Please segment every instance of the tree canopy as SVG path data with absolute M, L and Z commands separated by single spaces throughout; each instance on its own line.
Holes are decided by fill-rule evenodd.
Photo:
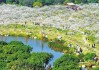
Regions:
M 11 4 L 11 3 L 19 4 L 19 5 L 31 6 L 32 7 L 32 6 L 35 6 L 35 4 L 38 4 L 36 6 L 40 6 L 41 7 L 42 5 L 64 4 L 64 3 L 72 2 L 76 4 L 80 4 L 80 3 L 98 3 L 99 2 L 99 0 L 0 0 L 0 2 L 8 3 Z M 33 5 L 34 4 L 34 5 Z
M 64 55 L 60 58 L 55 61 L 53 70 L 79 70 L 79 63 L 78 65 L 79 61 L 79 58 L 76 56 L 72 54 L 66 54 Z
M 44 64 L 48 64 L 50 60 L 53 56 L 52 54 L 43 52 L 41 53 L 36 53 L 32 52 L 31 53 L 32 49 L 30 46 L 26 45 L 25 45 L 21 42 L 16 41 L 12 41 L 9 43 L 3 42 L 5 41 L 0 41 L 0 70 L 11 70 L 9 69 L 14 70 L 25 70 L 23 69 L 28 70 L 36 70 L 34 69 L 40 70 L 44 70 Z

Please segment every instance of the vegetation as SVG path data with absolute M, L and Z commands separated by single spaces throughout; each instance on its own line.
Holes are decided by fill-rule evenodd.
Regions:
M 80 70 L 80 67 L 83 65 L 88 66 L 86 67 L 91 69 L 98 70 L 99 70 L 99 61 L 97 60 L 99 57 L 99 56 L 97 56 L 99 53 L 99 23 L 99 3 L 98 5 L 99 0 L 8 0 L 4 1 L 6 4 L 1 3 L 0 6 L 0 35 L 5 36 L 23 36 L 27 38 L 40 39 L 40 40 L 48 42 L 49 47 L 54 50 L 57 51 L 63 52 L 64 55 L 55 61 L 54 65 L 53 70 Z M 44 70 L 46 66 L 54 55 L 47 53 L 44 52 L 40 53 L 36 53 L 32 52 L 32 48 L 30 46 L 26 45 L 25 45 L 21 42 L 13 41 L 9 43 L 3 42 L 5 41 L 0 41 L 0 70 L 10 70 L 8 69 L 15 70 L 25 70 L 23 69 L 30 70 Z M 78 10 L 74 10 L 66 5 L 62 5 L 60 4 L 65 4 L 69 2 L 72 2 L 76 4 L 75 6 L 78 8 L 81 8 Z M 79 53 L 78 54 L 79 47 L 81 52 Z M 0 2 L 4 2 L 1 0 L 0 0 Z M 97 68 L 92 68 L 94 66 Z M 26 7 L 26 6 L 30 6 L 30 7 Z M 31 7 L 35 7 L 33 8 L 29 8 Z M 52 6 L 47 6 L 50 5 Z
M 99 1 L 99 0 L 0 0 L 0 2 L 3 2 L 9 4 L 14 4 L 12 3 L 21 5 L 32 6 L 30 7 L 34 6 L 33 7 L 36 5 L 41 7 L 43 5 L 48 5 L 59 4 L 63 4 L 68 2 L 72 2 L 77 4 L 84 3 L 98 3 Z
M 92 70 L 99 70 L 99 67 L 95 68 Z
M 93 60 L 96 55 L 95 53 L 87 53 L 84 58 L 85 60 L 86 61 Z
M 55 61 L 54 65 L 53 70 L 80 70 L 79 66 L 78 62 L 79 64 L 79 58 L 77 56 L 70 54 L 66 54 L 64 55 L 60 58 Z
M 38 7 L 42 7 L 42 3 L 38 2 L 34 2 L 33 5 L 33 7 L 38 6 Z
M 98 62 L 99 64 L 98 60 L 96 63 L 94 59 L 96 57 L 97 57 L 95 53 L 90 53 L 92 52 L 85 54 L 76 55 L 72 53 L 71 54 L 67 53 L 66 53 L 54 62 L 53 70 L 66 70 L 64 69 L 69 70 L 76 70 L 74 69 L 79 70 L 83 68 L 86 68 L 87 67 L 88 70 L 98 70 L 99 69 L 99 65 Z M 85 65 L 86 67 L 82 67 L 82 65 Z
M 71 42 L 74 47 L 76 43 L 80 43 L 79 44 L 81 43 L 76 41 L 79 40 L 83 37 L 79 37 L 82 35 L 80 33 L 78 38 L 75 38 L 79 35 L 77 34 L 74 35 L 70 34 L 66 35 L 65 32 L 66 34 L 65 30 L 60 30 L 59 28 L 59 30 L 55 28 L 49 28 L 51 27 L 46 28 L 46 27 L 41 27 L 34 25 L 29 26 L 28 24 L 25 28 L 23 25 L 15 24 L 16 25 L 12 24 L 7 25 L 9 26 L 3 26 L 3 24 L 0 28 L 1 28 L 1 31 L 0 31 L 2 35 L 7 36 L 7 35 L 16 36 L 25 36 L 27 38 L 31 38 L 36 39 L 34 38 L 38 39 L 42 39 L 41 40 L 49 42 L 49 46 L 55 50 L 56 48 L 57 51 L 61 51 L 62 52 L 67 49 L 68 51 L 68 44 Z M 44 30 L 45 34 L 44 33 L 45 37 L 43 39 L 41 32 L 43 28 L 46 30 Z M 59 35 L 62 34 L 61 37 L 62 35 L 62 40 L 58 40 L 57 36 L 58 37 L 57 35 Z M 46 41 L 46 34 L 48 36 Z M 71 39 L 70 41 L 68 38 L 72 38 Z M 4 28 L 9 28 L 7 30 Z M 70 32 L 72 31 L 68 31 L 68 33 Z M 73 38 L 70 37 L 72 36 Z M 17 25 L 17 29 L 16 27 Z M 35 29 L 36 27 L 36 31 Z M 71 41 L 72 40 L 74 41 Z
M 48 46 L 57 51 L 59 51 L 63 52 L 64 50 L 68 50 L 68 48 L 65 44 L 64 46 L 64 42 L 65 41 L 56 39 L 48 43 L 50 45 Z
M 53 56 L 52 54 L 41 52 L 43 53 L 36 53 L 32 52 L 31 53 L 32 49 L 30 46 L 26 45 L 25 45 L 21 42 L 16 41 L 12 41 L 9 43 L 5 43 L 7 42 L 0 41 L 0 49 L 1 47 L 0 52 L 0 70 L 2 69 L 3 70 L 11 70 L 9 69 L 14 70 L 23 70 L 24 69 L 29 70 L 27 69 L 32 70 L 36 70 L 34 69 L 40 70 L 44 70 L 45 67 L 44 64 L 47 65 L 49 61 L 50 61 Z

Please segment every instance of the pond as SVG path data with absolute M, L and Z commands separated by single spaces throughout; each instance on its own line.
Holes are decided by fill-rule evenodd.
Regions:
M 53 62 L 57 59 L 63 55 L 63 53 L 58 51 L 56 51 L 52 49 L 47 45 L 49 44 L 40 40 L 31 39 L 31 38 L 20 37 L 8 36 L 9 37 L 5 36 L 0 36 L 0 41 L 10 42 L 11 41 L 20 41 L 27 45 L 29 45 L 34 48 L 33 49 L 32 51 L 35 52 L 43 52 L 52 53 L 54 57 L 53 58 L 49 63 L 49 64 L 53 65 Z

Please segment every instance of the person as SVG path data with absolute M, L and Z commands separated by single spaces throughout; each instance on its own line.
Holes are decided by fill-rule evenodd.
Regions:
M 81 54 L 83 50 L 80 48 L 80 52 Z
M 26 27 L 27 22 L 25 22 L 24 27 Z
M 76 49 L 80 48 L 79 47 L 77 43 L 76 45 Z
M 95 49 L 96 47 L 95 42 L 93 45 Z
M 82 54 L 82 49 L 77 45 L 79 44 L 76 44 L 76 52 L 80 54 L 81 52 Z
M 92 44 L 92 48 L 96 48 L 95 44 Z
M 27 23 L 28 22 L 25 22 L 25 26 Z
M 57 36 L 58 40 L 62 40 L 62 36 L 60 35 Z
M 96 62 L 98 61 L 98 57 L 95 56 L 94 59 L 95 63 Z
M 68 46 L 68 47 L 72 47 L 72 46 L 71 42 Z
M 45 34 L 45 38 L 48 38 L 47 34 L 46 36 Z

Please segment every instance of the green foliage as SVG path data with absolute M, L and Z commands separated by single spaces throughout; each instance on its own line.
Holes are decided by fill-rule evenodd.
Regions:
M 77 4 L 79 4 L 83 1 L 81 0 L 75 0 L 76 5 Z
M 0 2 L 0 5 L 3 5 L 4 3 L 5 2 Z
M 26 45 L 25 46 L 22 42 L 14 41 L 13 41 L 9 43 L 3 42 L 5 41 L 0 41 L 0 70 L 25 70 L 23 69 L 28 70 L 34 70 L 33 67 L 34 69 L 36 64 L 38 69 L 39 68 L 38 70 L 44 70 L 44 64 L 45 62 L 47 64 L 53 56 L 52 54 L 46 53 L 31 53 L 32 49 L 30 46 Z M 41 69 L 42 67 L 43 69 Z
M 97 3 L 99 1 L 97 0 L 88 0 L 89 3 Z
M 84 54 L 82 53 L 79 55 L 78 56 L 82 62 L 84 59 Z
M 29 64 L 34 66 L 36 63 L 37 66 L 41 66 L 45 64 L 43 63 L 47 64 L 49 64 L 47 63 L 51 60 L 49 59 L 53 57 L 53 56 L 54 55 L 50 54 L 42 52 L 43 53 L 33 53 L 32 52 L 31 57 L 28 58 L 28 62 Z
M 31 0 L 24 0 L 23 3 L 23 5 L 28 6 L 31 4 Z
M 94 58 L 96 54 L 94 53 L 87 53 L 84 57 L 85 62 L 86 61 L 93 60 L 93 58 Z
M 33 7 L 37 7 L 35 6 L 42 7 L 43 6 L 41 2 L 34 2 L 33 5 Z
M 7 44 L 11 45 L 24 45 L 22 42 L 18 41 L 12 41 Z
M 44 3 L 45 5 L 49 5 L 53 4 L 53 0 L 45 0 Z
M 13 52 L 15 52 L 20 49 L 20 51 L 29 52 L 33 51 L 32 50 L 32 49 L 30 46 L 26 45 L 25 45 L 21 42 L 17 41 L 12 41 L 9 43 L 7 44 L 13 47 L 12 53 Z M 17 48 L 16 46 L 17 44 Z
M 90 41 L 94 43 L 96 39 L 94 36 L 95 35 L 89 35 L 88 38 Z
M 88 0 L 82 0 L 82 3 L 88 3 Z
M 54 4 L 63 4 L 64 2 L 64 0 L 54 0 Z
M 3 41 L 0 41 L 0 45 L 7 45 L 7 43 Z
M 68 3 L 72 1 L 71 0 L 65 0 L 64 3 Z
M 68 50 L 68 47 L 64 46 L 64 42 L 66 41 L 62 40 L 55 39 L 54 41 L 48 43 L 49 47 L 50 47 L 55 50 L 58 51 L 59 51 L 63 52 L 64 48 L 66 50 Z
M 12 2 L 12 0 L 6 0 L 6 3 L 11 4 Z
M 6 62 L 4 62 L 0 61 L 0 70 L 3 70 L 5 68 L 6 64 Z
M 37 0 L 22 0 L 24 1 L 20 0 L 19 0 L 20 6 L 21 4 L 27 6 L 32 7 L 32 4 Z
M 29 6 L 32 7 L 33 6 L 34 7 L 36 5 L 37 6 L 41 7 L 41 6 L 43 6 L 43 5 L 53 5 L 53 4 L 66 4 L 66 3 L 72 2 L 77 4 L 80 4 L 80 3 L 98 3 L 99 2 L 99 0 L 6 0 L 6 3 L 11 4 L 13 3 L 13 4 L 25 5 L 25 6 Z M 5 1 L 1 1 L 1 2 L 5 2 Z M 34 3 L 35 5 L 33 5 Z M 36 3 L 36 4 L 35 4 Z
M 19 4 L 20 5 L 24 5 L 23 1 L 25 0 L 18 0 Z
M 93 68 L 93 70 L 99 70 L 99 67 L 95 67 L 97 68 Z
M 79 70 L 79 64 L 78 66 L 79 60 L 80 59 L 76 56 L 72 54 L 66 54 L 64 55 L 60 58 L 55 61 L 54 64 L 53 70 Z

